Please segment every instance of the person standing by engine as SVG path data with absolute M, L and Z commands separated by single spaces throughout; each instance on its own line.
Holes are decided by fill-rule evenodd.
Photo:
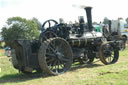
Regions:
M 84 17 L 82 16 L 77 17 L 79 18 L 80 28 L 79 32 L 80 36 L 82 36 L 84 32 L 85 26 Z

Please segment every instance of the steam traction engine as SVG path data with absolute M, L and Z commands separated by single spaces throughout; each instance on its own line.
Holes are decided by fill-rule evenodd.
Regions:
M 83 17 L 79 17 L 79 25 L 74 24 L 70 25 L 69 24 L 59 23 L 59 25 L 57 21 L 51 19 L 44 22 L 42 26 L 42 31 L 40 35 L 39 40 L 32 40 L 34 41 L 26 40 L 18 40 L 12 41 L 16 44 L 10 45 L 12 49 L 12 62 L 14 67 L 24 73 L 32 73 L 33 70 L 39 71 L 43 71 L 49 74 L 56 75 L 63 73 L 69 70 L 74 62 L 86 63 L 91 64 L 95 58 L 100 59 L 103 64 L 112 64 L 116 63 L 119 57 L 119 52 L 123 47 L 125 43 L 125 39 L 122 38 L 118 35 L 112 35 L 111 37 L 111 33 L 107 34 L 109 36 L 105 36 L 105 33 L 98 32 L 93 28 L 92 23 L 91 11 L 91 7 L 87 7 L 83 9 L 87 10 L 86 11 L 87 17 L 87 24 L 85 24 Z M 51 23 L 55 23 L 55 25 L 51 27 Z M 46 29 L 46 24 L 48 24 L 48 26 Z

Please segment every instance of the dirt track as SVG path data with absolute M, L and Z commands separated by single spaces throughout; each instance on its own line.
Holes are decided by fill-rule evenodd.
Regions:
M 4 49 L 0 49 L 0 54 L 5 53 L 5 50 Z
M 0 53 L 4 53 L 6 51 L 4 49 L 0 49 Z

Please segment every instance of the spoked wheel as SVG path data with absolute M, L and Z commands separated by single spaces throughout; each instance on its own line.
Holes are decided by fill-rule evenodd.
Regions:
M 105 64 L 105 65 L 109 64 L 113 64 L 117 62 L 119 57 L 119 50 L 115 50 L 107 41 L 107 43 L 103 43 L 100 48 L 99 51 L 99 55 L 101 62 Z
M 51 27 L 55 25 L 59 23 L 55 20 L 51 19 L 48 20 L 47 20 L 43 23 L 42 28 L 43 28 L 42 31 L 47 29 L 48 27 L 48 29 L 53 28 Z
M 64 39 L 60 38 L 51 38 L 49 39 L 45 41 L 43 41 L 45 42 L 41 44 L 38 55 L 39 60 L 39 64 L 42 70 L 47 73 L 49 74 L 56 75 L 63 73 L 69 70 L 72 64 L 72 62 L 73 58 L 72 60 L 73 55 L 72 50 L 69 44 Z
M 40 35 L 40 41 L 42 42 L 48 40 L 46 39 L 57 37 L 57 36 L 54 32 L 50 31 L 47 31 L 43 33 Z

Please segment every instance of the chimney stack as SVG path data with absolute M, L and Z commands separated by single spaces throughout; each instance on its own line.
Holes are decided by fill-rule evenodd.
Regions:
M 89 31 L 92 31 L 93 29 L 92 22 L 92 18 L 91 11 L 92 7 L 86 7 L 83 9 L 85 9 L 87 17 L 88 27 Z

